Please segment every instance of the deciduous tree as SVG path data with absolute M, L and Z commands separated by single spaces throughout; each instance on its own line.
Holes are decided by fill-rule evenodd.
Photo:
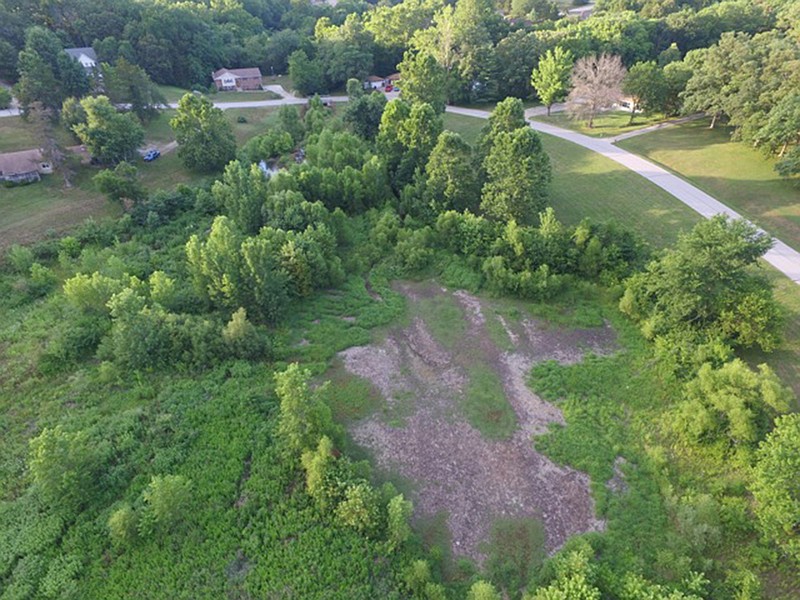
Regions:
M 547 109 L 547 115 L 549 116 L 553 104 L 563 98 L 567 92 L 570 73 L 572 69 L 573 59 L 571 52 L 557 45 L 553 50 L 549 50 L 540 58 L 538 66 L 532 71 L 531 82 L 538 96 Z
M 573 68 L 571 76 L 572 87 L 567 100 L 567 109 L 574 117 L 586 120 L 588 127 L 592 127 L 596 115 L 600 112 L 608 109 L 621 98 L 622 90 L 622 85 L 626 72 L 620 57 L 606 54 L 585 56 L 576 62 Z
M 136 116 L 128 113 L 119 113 L 106 96 L 86 97 L 80 102 L 86 114 L 86 121 L 75 126 L 74 131 L 91 155 L 104 164 L 116 164 L 122 161 L 131 160 L 136 154 L 136 150 L 144 143 L 144 131 Z
M 427 177 L 425 195 L 426 200 L 436 214 L 449 210 L 463 211 L 467 210 L 476 211 L 480 202 L 480 186 L 474 164 L 471 148 L 458 133 L 445 131 L 440 134 L 436 145 L 431 152 L 426 168 Z
M 144 199 L 147 195 L 146 191 L 140 181 L 138 174 L 138 169 L 130 163 L 123 161 L 118 164 L 113 170 L 106 169 L 95 175 L 93 179 L 100 191 L 108 196 L 110 200 L 117 202 L 123 202 L 128 201 L 134 203 L 138 202 Z
M 289 452 L 299 459 L 303 451 L 318 447 L 320 439 L 332 429 L 332 413 L 322 397 L 322 389 L 311 391 L 308 386 L 311 375 L 310 371 L 302 368 L 296 363 L 292 363 L 285 370 L 275 374 L 276 392 L 280 401 L 280 412 L 278 426 L 278 434 Z
M 753 480 L 750 487 L 756 502 L 755 511 L 760 525 L 765 535 L 797 563 L 800 563 L 800 490 L 797 484 L 800 479 L 800 414 L 791 414 L 779 418 L 775 424 L 775 428 L 758 450 L 756 463 L 753 472 Z
M 645 272 L 635 275 L 627 281 L 625 293 L 620 303 L 620 309 L 639 322 L 643 332 L 649 338 L 668 337 L 687 333 L 717 336 L 735 346 L 758 346 L 768 351 L 775 347 L 779 338 L 779 313 L 769 283 L 761 276 L 753 272 L 751 266 L 772 246 L 772 239 L 744 220 L 732 220 L 720 215 L 696 225 L 691 232 L 680 237 L 674 249 L 668 250 L 657 260 L 650 263 Z
M 447 75 L 444 69 L 428 51 L 414 52 L 410 50 L 405 53 L 404 59 L 398 66 L 401 77 L 401 82 L 403 97 L 408 103 L 428 103 L 438 114 L 444 111 L 447 98 Z
M 667 92 L 666 82 L 662 71 L 654 61 L 637 63 L 631 67 L 624 79 L 622 88 L 624 93 L 632 98 L 629 124 L 633 124 L 636 113 L 639 109 L 649 113 L 663 110 L 665 104 Z
M 508 133 L 502 131 L 497 137 L 485 161 L 487 180 L 482 191 L 481 210 L 493 219 L 501 221 L 515 220 L 520 223 L 532 223 L 538 213 L 545 208 L 549 185 L 552 177 L 550 161 L 542 146 L 539 135 L 527 126 Z
M 175 134 L 178 145 L 178 154 L 187 168 L 199 171 L 216 171 L 221 169 L 235 157 L 236 143 L 231 124 L 226 120 L 222 111 L 214 106 L 207 98 L 190 93 L 183 96 L 179 102 L 177 113 L 169 122 Z

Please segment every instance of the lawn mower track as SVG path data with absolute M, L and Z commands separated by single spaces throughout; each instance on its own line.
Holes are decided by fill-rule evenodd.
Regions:
M 596 518 L 587 474 L 557 465 L 534 449 L 531 437 L 545 433 L 551 423 L 564 424 L 560 409 L 538 398 L 525 383 L 532 364 L 549 359 L 570 364 L 581 360 L 585 351 L 604 353 L 614 348 L 615 334 L 609 326 L 591 329 L 559 329 L 530 318 L 511 323 L 490 311 L 487 301 L 461 291 L 451 294 L 463 311 L 468 328 L 454 348 L 448 350 L 434 338 L 423 319 L 415 316 L 409 325 L 391 330 L 382 343 L 346 349 L 340 355 L 347 371 L 371 382 L 381 393 L 388 406 L 407 416 L 402 423 L 386 424 L 378 413 L 350 425 L 350 431 L 355 442 L 371 451 L 379 467 L 415 482 L 415 517 L 432 517 L 445 511 L 454 555 L 470 557 L 480 564 L 485 559 L 480 544 L 488 538 L 494 518 L 535 518 L 544 525 L 547 552 L 555 552 L 571 535 L 604 529 L 604 522 Z M 466 420 L 458 404 L 469 383 L 469 366 L 480 363 L 496 372 L 517 418 L 517 429 L 508 440 L 487 439 Z M 397 287 L 411 302 L 451 293 L 433 283 L 402 283 Z M 501 351 L 488 333 L 486 319 L 498 319 L 509 338 L 512 351 Z

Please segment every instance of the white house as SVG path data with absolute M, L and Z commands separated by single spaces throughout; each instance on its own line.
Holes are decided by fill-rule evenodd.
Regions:
M 87 73 L 90 74 L 97 68 L 98 59 L 96 54 L 92 47 L 85 47 L 81 48 L 68 48 L 63 50 L 74 59 L 81 63 Z
M 380 89 L 384 87 L 387 81 L 382 77 L 371 75 L 366 78 L 366 79 L 363 83 L 363 87 L 366 89 Z

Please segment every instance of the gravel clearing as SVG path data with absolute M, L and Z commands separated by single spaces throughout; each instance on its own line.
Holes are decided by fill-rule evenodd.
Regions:
M 610 326 L 590 329 L 560 329 L 528 317 L 513 323 L 486 309 L 491 302 L 462 291 L 451 293 L 433 283 L 401 284 L 396 287 L 411 301 L 448 294 L 460 305 L 468 329 L 453 351 L 446 350 L 431 333 L 423 318 L 415 317 L 408 326 L 392 330 L 380 344 L 350 348 L 339 353 L 348 372 L 370 381 L 381 393 L 390 407 L 402 406 L 407 417 L 400 423 L 387 424 L 377 413 L 350 426 L 352 439 L 372 453 L 379 467 L 415 482 L 415 516 L 430 517 L 446 511 L 454 555 L 469 557 L 481 565 L 485 557 L 479 547 L 488 537 L 493 518 L 536 518 L 544 525 L 546 550 L 553 553 L 575 534 L 604 529 L 604 522 L 596 518 L 587 475 L 571 468 L 558 466 L 533 448 L 532 437 L 546 432 L 551 423 L 565 424 L 561 410 L 537 397 L 525 384 L 532 364 L 549 359 L 571 364 L 581 360 L 585 352 L 606 353 L 614 349 L 616 337 Z M 515 412 L 518 426 L 509 440 L 488 440 L 464 418 L 459 409 L 459 400 L 469 382 L 469 367 L 478 363 L 494 370 L 502 383 L 507 400 Z M 512 351 L 501 351 L 492 340 L 486 327 L 486 319 L 499 319 L 511 342 Z

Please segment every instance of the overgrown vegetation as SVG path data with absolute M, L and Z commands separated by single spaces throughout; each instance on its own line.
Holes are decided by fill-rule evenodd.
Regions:
M 779 322 L 771 285 L 750 268 L 771 244 L 745 224 L 718 219 L 699 224 L 672 248 L 654 251 L 629 229 L 580 217 L 562 224 L 551 207 L 551 162 L 540 137 L 526 126 L 520 100 L 502 100 L 473 145 L 443 127 L 441 110 L 446 100 L 492 98 L 520 80 L 495 76 L 485 58 L 515 40 L 523 46 L 562 45 L 576 57 L 611 49 L 633 64 L 657 52 L 643 19 L 626 12 L 592 21 L 511 33 L 491 4 L 461 1 L 455 7 L 408 4 L 347 13 L 349 9 L 260 7 L 262 23 L 331 14 L 316 23 L 313 44 L 281 34 L 282 58 L 298 87 L 318 81 L 334 87 L 372 67 L 379 46 L 389 67 L 410 46 L 401 68 L 410 99 L 382 103 L 350 89 L 354 108 L 339 119 L 317 98 L 302 113 L 282 108 L 275 125 L 235 154 L 232 133 L 207 101 L 187 95 L 174 123 L 179 131 L 191 115 L 216 132 L 204 157 L 182 152 L 189 167 L 226 171 L 212 184 L 146 193 L 126 164 L 104 178 L 127 212 L 116 223 L 86 225 L 68 237 L 10 249 L 0 277 L 3 448 L 0 471 L 0 586 L 7 597 L 108 598 L 138 596 L 357 598 L 569 598 L 664 599 L 792 597 L 797 586 L 797 424 L 790 394 L 767 365 L 754 370 L 736 357 L 743 347 L 769 351 L 778 344 Z M 521 306 L 575 327 L 611 322 L 619 335 L 619 351 L 568 366 L 547 362 L 534 368 L 530 385 L 563 410 L 565 422 L 534 442 L 549 458 L 587 473 L 606 531 L 572 539 L 553 559 L 543 560 L 536 523 L 497 521 L 484 565 L 451 564 L 412 527 L 410 500 L 346 451 L 351 443 L 334 416 L 353 419 L 368 413 L 374 391 L 353 383 L 343 390 L 315 384 L 338 350 L 369 341 L 372 330 L 402 316 L 405 307 L 388 282 L 401 277 L 435 277 L 450 286 L 517 298 Z M 120 4 L 131 21 L 119 38 L 97 25 L 99 45 L 116 59 L 145 56 L 171 37 L 159 29 L 195 31 L 196 48 L 176 45 L 162 63 L 145 65 L 163 83 L 172 69 L 184 84 L 206 74 L 223 23 L 240 18 L 233 45 L 276 41 L 261 39 L 253 15 L 240 6 L 208 8 Z M 21 90 L 54 108 L 87 83 L 57 52 L 52 33 L 32 29 L 18 64 Z M 483 436 L 502 440 L 515 426 L 491 373 L 474 368 L 463 410 Z M 425 307 L 440 318 L 432 331 L 443 345 L 454 344 L 462 322 L 445 304 Z M 121 117 L 100 98 L 85 101 L 86 123 L 75 126 L 91 140 L 98 110 L 113 124 Z M 687 47 L 707 46 L 720 36 L 713 28 L 692 34 L 674 24 Z M 747 31 L 771 24 L 771 15 L 756 7 L 744 20 Z M 21 34 L 19 9 L 2 7 L 12 30 Z M 457 53 L 442 57 L 440 40 L 450 30 Z M 658 23 L 670 24 L 669 7 L 648 6 Z M 38 77 L 49 73 L 55 86 L 41 99 Z M 0 46 L 3 57 L 24 44 L 20 36 Z M 684 16 L 696 27 L 707 9 L 690 9 Z M 541 19 L 540 7 L 505 7 Z M 283 168 L 266 178 L 259 162 Z M 113 163 L 126 156 L 127 148 L 103 157 Z M 383 27 L 396 16 L 403 26 Z

